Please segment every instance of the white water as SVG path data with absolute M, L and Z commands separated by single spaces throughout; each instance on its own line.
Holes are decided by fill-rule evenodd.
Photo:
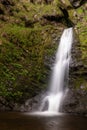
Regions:
M 50 86 L 49 95 L 44 98 L 41 108 L 41 111 L 45 109 L 44 108 L 47 104 L 48 106 L 46 112 L 59 112 L 60 106 L 64 95 L 66 91 L 66 89 L 68 78 L 69 68 L 69 64 L 71 56 L 71 50 L 73 39 L 73 29 L 71 28 L 67 29 L 65 29 L 61 37 L 58 49 L 56 54 L 56 58 L 54 66 L 52 75 L 51 80 Z

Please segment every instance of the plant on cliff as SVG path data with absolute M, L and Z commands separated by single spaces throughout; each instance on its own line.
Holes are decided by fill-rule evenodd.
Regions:
M 50 14 L 55 13 L 55 9 L 56 8 L 51 5 L 38 5 L 40 4 L 35 5 L 26 1 L 22 1 L 20 2 L 16 0 L 14 2 L 9 0 L 8 1 L 4 0 L 0 1 L 0 10 L 2 10 L 1 14 L 0 15 L 0 63 L 0 103 L 9 106 L 7 105 L 12 104 L 11 109 L 13 109 L 14 103 L 17 102 L 22 102 L 26 100 L 28 98 L 30 98 L 34 96 L 40 91 L 46 87 L 47 74 L 49 70 L 47 66 L 45 64 L 45 57 L 49 57 L 52 56 L 57 45 L 52 42 L 52 36 L 54 31 L 56 31 L 56 36 L 58 33 L 61 34 L 56 30 L 60 27 L 53 26 L 51 22 L 51 24 L 45 21 L 44 18 L 42 21 L 42 16 L 45 14 Z M 59 13 L 57 9 L 57 13 L 61 14 L 60 10 L 59 9 Z

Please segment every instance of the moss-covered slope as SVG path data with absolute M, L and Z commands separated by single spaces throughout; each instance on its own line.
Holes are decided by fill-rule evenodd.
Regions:
M 52 14 L 52 15 L 56 14 L 60 16 L 61 15 L 63 15 L 61 11 L 55 6 L 51 5 L 45 5 L 33 4 L 26 1 L 20 1 L 20 2 L 17 0 L 13 1 L 7 0 L 9 1 L 3 0 L 0 3 L 0 8 L 1 12 L 0 17 L 0 102 L 1 104 L 6 106 L 10 106 L 11 109 L 13 109 L 15 101 L 16 102 L 20 102 L 20 103 L 24 101 L 28 98 L 35 96 L 36 94 L 47 86 L 48 73 L 49 69 L 50 69 L 48 64 L 50 60 L 46 60 L 51 58 L 54 53 L 56 49 L 57 45 L 56 40 L 57 42 L 56 36 L 57 38 L 60 34 L 62 28 L 60 23 L 48 22 L 45 18 L 44 20 L 43 15 Z M 54 41 L 53 43 L 53 39 L 55 39 Z

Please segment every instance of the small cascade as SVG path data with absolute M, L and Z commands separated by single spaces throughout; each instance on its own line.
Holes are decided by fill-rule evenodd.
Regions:
M 61 37 L 58 49 L 56 55 L 56 59 L 55 61 L 52 75 L 50 85 L 49 95 L 45 97 L 42 103 L 41 110 L 42 111 L 44 111 L 44 108 L 47 104 L 47 110 L 45 111 L 50 112 L 59 112 L 60 107 L 64 94 L 65 94 L 68 81 L 69 68 L 69 64 L 71 56 L 71 50 L 73 39 L 73 29 L 71 28 L 67 29 L 65 29 Z

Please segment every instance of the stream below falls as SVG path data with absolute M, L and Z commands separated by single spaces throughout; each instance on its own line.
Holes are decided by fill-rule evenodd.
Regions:
M 1 112 L 0 115 L 0 130 L 87 130 L 87 117 L 79 116 L 64 114 L 54 115 L 50 116 L 32 115 L 27 114 L 29 113 L 8 112 Z

